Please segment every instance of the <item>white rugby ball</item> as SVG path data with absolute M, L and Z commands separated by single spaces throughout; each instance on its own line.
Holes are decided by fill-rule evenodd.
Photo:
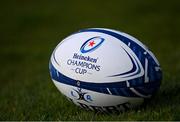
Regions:
M 69 36 L 60 42 L 54 50 L 51 57 L 49 66 L 50 70 L 51 77 L 54 83 L 59 90 L 63 94 L 70 100 L 77 105 L 83 108 L 97 111 L 106 112 L 117 112 L 125 110 L 129 108 L 135 107 L 143 103 L 144 100 L 149 98 L 158 90 L 160 86 L 160 82 L 162 78 L 162 74 L 160 66 L 157 60 L 151 51 L 146 48 L 142 43 L 135 38 L 123 32 L 117 31 L 111 29 L 99 28 L 91 28 L 82 30 Z

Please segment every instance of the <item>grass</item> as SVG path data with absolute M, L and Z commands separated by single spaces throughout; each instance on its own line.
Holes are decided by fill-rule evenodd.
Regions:
M 180 74 L 180 33 L 179 29 L 180 25 L 180 3 L 178 0 L 166 1 L 161 0 L 157 1 L 155 0 L 149 1 L 139 0 L 133 1 L 129 0 L 123 1 L 119 0 L 105 1 L 101 0 L 95 1 L 85 1 L 81 0 L 75 1 L 62 0 L 60 1 L 1 1 L 0 6 L 0 31 L 1 35 L 0 40 L 0 54 L 1 58 L 0 62 L 1 66 L 0 75 L 0 120 L 180 120 Z M 111 28 L 123 31 L 135 36 L 148 46 L 155 54 L 159 60 L 163 70 L 163 79 L 160 90 L 154 98 L 145 106 L 136 110 L 132 110 L 116 115 L 105 115 L 83 110 L 77 107 L 73 104 L 67 101 L 65 97 L 60 94 L 52 82 L 49 75 L 48 64 L 51 53 L 56 45 L 64 38 L 68 35 L 80 29 L 91 27 L 102 27 Z

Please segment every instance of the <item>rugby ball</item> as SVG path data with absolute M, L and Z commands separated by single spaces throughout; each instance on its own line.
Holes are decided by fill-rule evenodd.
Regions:
M 151 51 L 143 44 L 135 38 L 125 33 L 118 31 L 110 29 L 100 28 L 91 28 L 87 29 L 81 30 L 69 36 L 60 42 L 54 50 L 51 56 L 49 65 L 50 73 L 52 80 L 61 93 L 67 97 L 71 101 L 77 105 L 85 109 L 90 110 L 105 112 L 117 112 L 121 111 L 141 105 L 145 99 L 151 98 L 152 95 L 159 89 L 162 76 L 162 72 L 158 61 Z

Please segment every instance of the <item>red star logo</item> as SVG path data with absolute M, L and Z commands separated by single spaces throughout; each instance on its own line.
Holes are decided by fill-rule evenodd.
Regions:
M 94 41 L 90 41 L 89 44 L 89 46 L 94 47 L 92 46 L 96 43 Z

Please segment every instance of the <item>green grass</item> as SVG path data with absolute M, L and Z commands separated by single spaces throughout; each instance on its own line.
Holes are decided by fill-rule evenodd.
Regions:
M 180 120 L 180 67 L 180 33 L 179 29 L 180 25 L 180 4 L 179 0 L 163 1 L 165 0 L 150 0 L 152 1 L 138 0 L 134 1 L 130 0 L 114 0 L 110 1 L 100 0 L 95 1 L 73 0 L 45 1 L 1 1 L 0 6 L 0 54 L 1 58 L 0 62 L 1 66 L 0 75 L 0 120 Z M 116 115 L 105 115 L 83 110 L 77 107 L 73 104 L 67 101 L 65 97 L 61 95 L 50 79 L 48 65 L 49 60 L 51 53 L 56 45 L 64 38 L 70 34 L 80 29 L 90 27 L 103 27 L 117 29 L 128 33 L 138 38 L 150 48 L 159 60 L 163 70 L 163 79 L 160 90 L 154 98 L 145 106 L 137 110 L 132 110 Z

